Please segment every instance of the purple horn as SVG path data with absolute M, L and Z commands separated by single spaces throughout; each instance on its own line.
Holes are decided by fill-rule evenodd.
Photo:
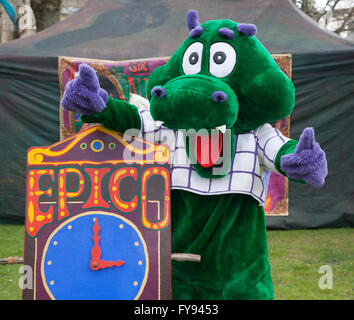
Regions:
M 189 31 L 190 31 L 196 27 L 196 26 L 200 25 L 198 15 L 198 11 L 194 10 L 189 10 L 187 14 L 187 24 Z
M 236 28 L 237 28 L 237 31 L 242 34 L 250 37 L 255 35 L 257 33 L 257 29 L 255 25 L 254 24 L 240 23 L 239 23 Z
M 203 30 L 203 29 L 200 25 L 198 15 L 198 11 L 194 10 L 189 10 L 187 14 L 187 25 L 190 32 L 190 37 L 194 38 L 198 37 L 202 34 Z

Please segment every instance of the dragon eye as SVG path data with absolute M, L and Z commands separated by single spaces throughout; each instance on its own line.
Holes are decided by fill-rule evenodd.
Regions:
M 213 59 L 216 64 L 220 64 L 224 63 L 224 62 L 226 59 L 226 54 L 224 52 L 220 51 L 219 51 L 214 54 Z
M 230 44 L 223 42 L 218 42 L 211 45 L 210 50 L 210 73 L 215 76 L 220 78 L 225 77 L 231 73 L 234 69 L 236 62 L 236 52 L 234 48 Z
M 186 50 L 183 57 L 182 67 L 185 74 L 195 74 L 200 72 L 201 68 L 202 53 L 203 49 L 203 44 L 200 42 L 195 42 L 190 45 Z
M 189 61 L 191 65 L 195 65 L 198 62 L 199 58 L 198 54 L 197 52 L 193 52 L 189 57 Z

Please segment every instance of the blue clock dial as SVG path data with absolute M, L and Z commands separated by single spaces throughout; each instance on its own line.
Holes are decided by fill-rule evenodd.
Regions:
M 76 216 L 68 220 L 57 228 L 48 239 L 43 252 L 41 269 L 43 282 L 48 293 L 52 299 L 96 299 L 123 299 L 127 300 L 139 298 L 144 288 L 148 274 L 149 262 L 146 244 L 138 228 L 130 221 L 122 216 L 105 212 L 88 212 Z M 93 237 L 94 218 L 98 220 L 100 228 L 100 240 L 99 244 L 102 254 L 100 260 L 113 261 L 120 260 L 126 262 L 122 265 L 110 267 L 94 271 L 90 268 L 91 256 L 91 251 L 94 244 Z

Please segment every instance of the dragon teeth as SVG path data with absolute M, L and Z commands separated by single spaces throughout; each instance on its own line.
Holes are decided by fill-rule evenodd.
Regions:
M 223 126 L 219 126 L 215 128 L 217 129 L 223 133 L 223 135 L 226 131 L 226 125 L 221 125 Z
M 158 126 L 162 126 L 164 123 L 164 121 L 158 121 L 160 120 L 156 121 L 155 120 L 155 125 Z

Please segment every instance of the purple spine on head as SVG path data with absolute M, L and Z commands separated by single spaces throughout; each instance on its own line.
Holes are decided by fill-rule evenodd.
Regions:
M 257 33 L 257 29 L 255 25 L 253 24 L 239 23 L 236 28 L 237 28 L 237 31 L 242 34 L 250 37 L 255 35 Z
M 218 31 L 220 35 L 228 39 L 232 39 L 236 36 L 235 35 L 234 31 L 228 28 L 220 28 Z
M 193 38 L 199 37 L 203 32 L 203 28 L 200 25 L 198 15 L 198 11 L 194 10 L 189 10 L 187 14 L 187 25 L 190 32 L 190 36 Z

